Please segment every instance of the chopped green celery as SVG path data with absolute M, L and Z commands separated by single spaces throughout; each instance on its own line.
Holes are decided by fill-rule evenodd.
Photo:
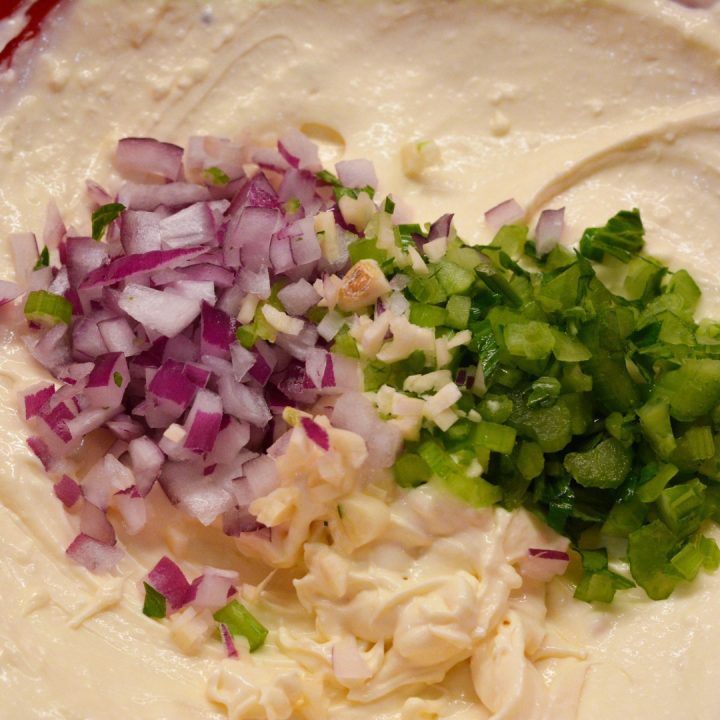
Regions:
M 605 226 L 586 229 L 581 238 L 579 246 L 580 253 L 585 257 L 591 260 L 602 262 L 605 254 L 611 255 L 625 263 L 629 262 L 632 257 L 641 250 L 644 244 L 644 230 L 639 211 L 636 208 L 631 211 L 620 211 L 607 222 Z
M 592 357 L 592 353 L 583 343 L 554 328 L 551 328 L 555 341 L 552 351 L 557 360 L 564 362 L 576 362 L 587 361 Z
M 587 273 L 585 266 L 576 261 L 572 265 L 542 276 L 540 287 L 536 293 L 537 299 L 547 312 L 572 308 L 577 305 L 583 283 Z
M 706 571 L 711 572 L 720 568 L 720 549 L 717 543 L 714 539 L 701 536 L 697 537 L 697 545 L 703 557 L 703 567 Z
M 596 572 L 590 572 L 586 571 L 574 594 L 574 598 L 587 602 L 596 602 L 611 603 L 617 590 L 622 590 L 634 587 L 634 583 L 620 575 L 607 569 L 603 569 Z
M 677 442 L 677 447 L 675 457 L 686 459 L 691 464 L 700 462 L 715 457 L 715 446 L 712 431 L 709 426 L 694 426 L 687 429 Z
M 408 358 L 392 364 L 388 364 L 377 361 L 366 364 L 363 372 L 364 380 L 364 391 L 369 392 L 377 391 L 383 385 L 388 385 L 394 388 L 402 388 L 404 380 L 409 376 L 421 373 L 425 367 L 425 354 L 421 351 L 414 351 Z
M 623 502 L 618 501 L 613 506 L 602 527 L 602 532 L 607 535 L 618 537 L 628 537 L 630 533 L 636 530 L 642 526 L 648 514 L 648 507 L 636 497 L 632 497 Z
M 689 543 L 683 546 L 681 550 L 671 557 L 670 562 L 674 569 L 687 581 L 691 581 L 695 578 L 702 567 L 704 558 L 702 553 L 698 547 L 691 543 Z
M 360 357 L 356 342 L 352 336 L 351 336 L 348 328 L 343 328 L 335 337 L 330 351 L 353 358 L 358 358 Z
M 660 517 L 669 528 L 678 536 L 685 537 L 696 531 L 706 516 L 705 491 L 705 485 L 696 479 L 666 488 L 662 491 L 657 501 L 657 506 Z
M 213 614 L 213 619 L 217 622 L 225 625 L 233 636 L 239 635 L 244 637 L 248 640 L 250 652 L 256 651 L 264 644 L 268 631 L 238 600 L 233 600 Z
M 469 438 L 475 425 L 474 423 L 466 420 L 460 420 L 456 422 L 446 431 L 445 436 L 452 445 L 457 445 L 464 446 Z
M 515 429 L 508 426 L 486 421 L 482 421 L 476 425 L 473 435 L 473 442 L 487 448 L 492 451 L 504 454 L 510 454 L 514 447 L 517 433 Z
M 351 242 L 348 246 L 348 251 L 351 263 L 354 264 L 363 259 L 371 259 L 376 260 L 381 266 L 389 259 L 386 251 L 378 248 L 376 239 L 366 237 Z
M 439 444 L 433 440 L 427 440 L 420 445 L 418 449 L 418 453 L 420 457 L 430 469 L 434 475 L 442 479 L 446 479 L 461 472 L 459 466 Z
M 72 320 L 72 304 L 63 296 L 54 294 L 44 290 L 36 290 L 28 293 L 24 308 L 25 317 L 32 322 L 43 324 L 52 324 L 63 323 L 69 325 Z
M 424 237 L 422 229 L 419 224 L 402 224 L 394 226 L 395 244 L 406 253 L 409 246 L 415 247 L 415 241 L 413 236 L 417 236 Z
M 400 487 L 410 488 L 419 486 L 427 482 L 432 477 L 432 471 L 427 463 L 417 454 L 407 452 L 399 456 L 393 467 L 393 472 L 395 481 Z
M 677 540 L 675 536 L 662 521 L 656 520 L 629 534 L 628 542 L 628 557 L 631 573 L 638 585 L 643 588 L 651 599 L 658 600 L 667 598 L 673 591 L 681 579 L 676 575 L 667 573 L 666 568 L 669 558 L 677 546 Z
M 666 459 L 670 457 L 675 450 L 677 445 L 671 423 L 668 402 L 656 401 L 647 403 L 637 410 L 641 429 L 643 434 L 660 458 Z
M 585 435 L 590 429 L 593 422 L 593 414 L 591 398 L 587 394 L 570 393 L 559 396 L 558 403 L 566 406 L 570 414 L 571 431 L 573 435 Z
M 544 469 L 545 460 L 543 451 L 537 443 L 531 441 L 523 440 L 519 443 L 515 457 L 515 463 L 518 470 L 523 477 L 527 480 L 532 480 L 541 475 Z
M 447 295 L 450 296 L 464 293 L 470 290 L 476 279 L 476 273 L 446 260 L 443 260 L 438 264 L 435 272 L 435 276 Z
M 470 271 L 474 271 L 482 261 L 482 257 L 479 251 L 473 248 L 465 246 L 455 247 L 457 246 L 450 246 L 444 258 L 448 261 L 465 269 Z
M 548 407 L 555 403 L 560 395 L 561 389 L 560 381 L 553 377 L 543 376 L 533 382 L 531 386 L 531 391 L 527 398 L 527 404 L 529 408 L 542 407 Z
M 599 572 L 585 574 L 576 588 L 573 596 L 577 599 L 586 602 L 597 602 L 610 603 L 613 601 L 616 590 L 612 577 L 608 574 Z
M 644 503 L 650 503 L 657 500 L 667 485 L 678 473 L 678 468 L 670 464 L 664 464 L 660 465 L 652 464 L 643 469 L 641 476 L 641 483 L 636 491 L 637 498 Z
M 658 336 L 658 341 L 671 345 L 685 345 L 689 346 L 693 345 L 695 340 L 694 329 L 694 325 L 689 321 L 684 320 L 669 312 L 657 315 L 657 319 L 660 323 L 660 330 Z
M 570 411 L 566 405 L 559 403 L 547 408 L 528 408 L 521 396 L 515 395 L 513 402 L 513 411 L 507 422 L 522 436 L 537 442 L 545 453 L 559 452 L 572 440 L 572 419 Z
M 490 461 L 491 453 L 490 449 L 479 445 L 475 445 L 474 450 L 475 457 L 479 463 L 484 469 L 489 467 Z
M 448 296 L 438 280 L 433 276 L 418 276 L 412 278 L 408 284 L 407 290 L 418 302 L 428 304 L 440 304 L 446 302 Z
M 512 257 L 516 257 L 521 254 L 528 236 L 528 227 L 524 225 L 505 225 L 497 232 L 492 241 L 492 246 L 499 248 Z
M 478 410 L 484 420 L 497 423 L 503 423 L 511 416 L 513 409 L 513 404 L 512 399 L 505 395 L 486 394 L 479 405 Z
M 626 447 L 630 447 L 633 443 L 635 438 L 633 430 L 634 418 L 632 415 L 623 415 L 617 412 L 612 412 L 605 419 L 605 427 L 608 433 L 622 443 Z
M 630 299 L 646 301 L 659 294 L 662 279 L 667 272 L 666 267 L 653 258 L 649 257 L 636 256 L 631 259 L 627 267 L 627 273 L 624 283 L 624 289 Z
M 456 473 L 445 478 L 439 478 L 439 484 L 453 494 L 470 505 L 476 507 L 487 507 L 498 503 L 502 497 L 502 490 L 481 477 L 470 477 L 461 473 Z
M 672 417 L 683 422 L 690 422 L 702 416 L 709 414 L 720 401 L 720 360 L 706 359 L 686 359 L 681 367 L 665 373 L 657 382 L 650 399 L 667 401 L 669 408 L 669 412 Z
M 530 321 L 525 323 L 510 323 L 504 327 L 504 341 L 509 352 L 513 355 L 530 359 L 544 359 L 551 353 L 554 347 L 555 339 L 550 327 L 546 322 Z
M 690 314 L 694 313 L 701 296 L 701 292 L 698 286 L 690 274 L 686 270 L 682 269 L 673 273 L 670 280 L 665 289 L 665 293 L 676 295 L 682 299 L 684 309 Z
M 564 389 L 573 392 L 591 392 L 593 385 L 593 381 L 591 376 L 584 374 L 579 364 L 568 364 L 563 367 L 561 381 Z
M 615 488 L 620 486 L 626 478 L 631 469 L 631 454 L 620 442 L 613 438 L 607 438 L 591 449 L 584 452 L 567 453 L 563 463 L 565 468 L 579 484 L 585 487 L 608 488 Z
M 598 572 L 608 568 L 608 558 L 607 549 L 602 547 L 593 549 L 583 548 L 579 550 L 582 562 L 583 570 L 590 572 Z
M 463 330 L 467 329 L 470 319 L 471 307 L 471 301 L 470 297 L 461 295 L 453 295 L 448 300 L 446 306 L 446 315 L 445 324 L 450 327 L 457 330 Z
M 610 356 L 606 351 L 596 350 L 592 359 L 588 361 L 584 368 L 591 376 L 593 381 L 593 399 L 601 408 L 607 412 L 617 411 L 623 413 L 630 411 L 640 403 L 640 394 L 637 386 L 628 373 L 624 360 L 616 359 Z
M 421 327 L 428 327 L 432 328 L 446 324 L 447 314 L 445 308 L 432 305 L 412 302 L 410 305 L 409 319 L 411 323 Z
M 494 379 L 495 382 L 503 387 L 511 389 L 516 387 L 524 377 L 523 373 L 518 368 L 505 367 L 499 366 L 495 372 Z

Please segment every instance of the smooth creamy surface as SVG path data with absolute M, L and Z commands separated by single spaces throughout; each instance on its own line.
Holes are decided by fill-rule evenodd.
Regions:
M 566 206 L 568 242 L 586 226 L 601 223 L 620 208 L 638 206 L 646 223 L 649 252 L 693 272 L 704 285 L 706 312 L 720 313 L 716 274 L 720 264 L 720 11 L 690 10 L 665 0 L 480 2 L 201 2 L 77 0 L 61 11 L 47 52 L 36 58 L 33 74 L 0 78 L 0 237 L 26 229 L 41 235 L 47 200 L 55 197 L 67 223 L 87 228 L 83 181 L 88 177 L 114 188 L 111 155 L 118 137 L 143 134 L 184 144 L 190 134 L 264 137 L 292 124 L 322 142 L 325 161 L 356 157 L 373 159 L 384 192 L 392 191 L 419 221 L 455 210 L 458 232 L 471 242 L 485 239 L 482 211 L 511 196 L 533 216 L 544 207 Z M 720 679 L 715 661 L 720 641 L 720 575 L 705 576 L 664 602 L 652 603 L 633 591 L 604 611 L 573 602 L 563 581 L 551 587 L 546 625 L 541 592 L 529 591 L 527 604 L 507 597 L 502 605 L 509 626 L 485 622 L 517 664 L 501 666 L 491 688 L 474 681 L 471 661 L 464 660 L 418 703 L 402 701 L 402 688 L 377 700 L 332 684 L 313 688 L 311 677 L 328 664 L 327 648 L 306 650 L 319 637 L 349 630 L 368 644 L 394 639 L 383 661 L 422 672 L 424 637 L 402 636 L 400 620 L 383 629 L 365 626 L 362 613 L 340 613 L 321 578 L 325 564 L 348 563 L 360 584 L 371 563 L 388 597 L 397 592 L 399 568 L 407 564 L 408 537 L 391 534 L 392 523 L 419 527 L 429 545 L 411 560 L 416 582 L 438 582 L 428 608 L 401 604 L 411 627 L 432 625 L 432 602 L 449 602 L 460 636 L 477 631 L 459 607 L 475 590 L 472 580 L 508 563 L 487 564 L 482 552 L 472 553 L 480 538 L 512 537 L 503 511 L 476 514 L 459 528 L 452 502 L 418 493 L 414 500 L 387 497 L 392 518 L 366 550 L 326 539 L 306 547 L 307 576 L 292 591 L 293 570 L 280 570 L 266 582 L 258 564 L 245 564 L 219 531 L 188 526 L 159 496 L 154 508 L 164 527 L 134 540 L 117 578 L 94 577 L 67 562 L 62 551 L 76 532 L 24 444 L 25 431 L 15 409 L 15 392 L 43 376 L 8 329 L 0 362 L 0 598 L 0 717 L 58 719 L 280 717 L 303 691 L 304 709 L 335 718 L 532 718 L 531 712 L 508 699 L 525 678 L 543 670 L 542 699 L 552 718 L 573 717 L 572 688 L 583 680 L 573 656 L 560 662 L 565 676 L 535 654 L 544 642 L 554 643 L 547 657 L 589 650 L 578 720 L 715 719 L 720 713 Z M 223 657 L 221 645 L 210 641 L 196 657 L 183 654 L 169 634 L 183 629 L 142 617 L 137 580 L 166 551 L 197 571 L 204 564 L 238 568 L 247 580 L 246 601 L 274 633 L 251 670 Z M 442 150 L 443 164 L 413 181 L 403 175 L 399 149 L 407 142 L 432 137 Z M 12 278 L 9 247 L 0 247 L 3 277 Z M 240 698 L 255 698 L 260 709 L 240 708 Z M 511 569 L 496 590 L 518 583 Z M 442 643 L 435 658 L 454 659 Z M 477 645 L 476 636 L 457 651 Z

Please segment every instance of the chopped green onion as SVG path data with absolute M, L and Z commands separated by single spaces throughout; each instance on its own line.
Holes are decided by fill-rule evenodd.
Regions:
M 166 598 L 148 583 L 144 581 L 145 597 L 142 612 L 148 617 L 156 619 L 160 619 L 165 618 L 167 613 L 166 608 Z
M 49 249 L 46 245 L 39 254 L 37 261 L 33 267 L 33 272 L 44 268 L 49 267 Z
M 72 319 L 72 304 L 64 297 L 42 290 L 28 292 L 28 294 L 24 308 L 24 314 L 29 321 L 44 324 L 56 324 L 61 322 L 69 325 Z
M 230 181 L 229 176 L 220 168 L 213 166 L 205 169 L 204 172 L 206 179 L 216 186 L 222 186 L 227 185 Z
M 92 213 L 91 224 L 92 222 L 92 236 L 94 240 L 98 241 L 102 240 L 104 234 L 108 226 L 119 217 L 122 212 L 126 209 L 124 205 L 120 203 L 108 203 L 100 207 Z
M 233 600 L 213 614 L 213 619 L 217 622 L 225 625 L 233 636 L 243 636 L 248 640 L 250 652 L 254 652 L 264 645 L 268 631 L 238 600 Z

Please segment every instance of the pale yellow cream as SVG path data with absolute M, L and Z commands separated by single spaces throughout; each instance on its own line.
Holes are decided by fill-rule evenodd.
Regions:
M 473 243 L 489 237 L 481 212 L 507 197 L 516 197 L 532 220 L 543 207 L 567 206 L 567 241 L 624 207 L 641 207 L 650 252 L 694 272 L 706 291 L 705 309 L 717 315 L 720 209 L 720 13 L 683 8 L 666 0 L 391 2 L 76 1 L 63 8 L 47 53 L 37 58 L 31 76 L 0 76 L 0 268 L 12 279 L 7 233 L 30 230 L 41 236 L 46 203 L 53 196 L 69 224 L 87 228 L 83 182 L 88 176 L 114 189 L 111 155 L 118 137 L 143 134 L 183 144 L 191 134 L 270 136 L 287 126 L 300 127 L 321 143 L 325 162 L 354 157 L 372 158 L 384 192 L 392 191 L 411 216 L 424 221 L 454 210 L 459 233 Z M 133 540 L 121 536 L 129 551 L 117 577 L 95 577 L 69 563 L 62 552 L 77 528 L 52 495 L 49 481 L 24 446 L 25 430 L 16 413 L 15 392 L 42 377 L 11 329 L 4 329 L 0 374 L 0 580 L 0 717 L 9 720 L 48 717 L 65 720 L 305 717 L 414 719 L 446 718 L 715 719 L 720 711 L 720 684 L 714 660 L 720 641 L 720 576 L 705 576 L 667 601 L 653 604 L 633 590 L 606 612 L 573 602 L 564 580 L 552 585 L 546 610 L 541 587 L 522 594 L 512 562 L 510 517 L 501 511 L 473 513 L 427 491 L 396 497 L 382 481 L 334 489 L 352 506 L 387 519 L 375 536 L 360 545 L 334 530 L 304 546 L 306 569 L 276 571 L 242 559 L 220 531 L 187 522 L 156 493 L 152 506 L 159 523 Z M 266 649 L 250 658 L 224 659 L 221 645 L 209 640 L 195 656 L 183 652 L 200 620 L 184 616 L 164 625 L 142 617 L 138 581 L 161 554 L 168 552 L 193 573 L 205 564 L 238 569 L 245 580 L 243 599 L 272 630 Z M 330 645 L 350 634 L 359 640 L 367 664 L 377 671 L 364 687 L 347 687 L 328 677 Z M 393 621 L 375 626 L 343 600 L 350 586 L 356 603 L 373 583 L 383 586 L 363 607 L 395 602 Z M 426 167 L 403 147 L 427 138 L 436 141 L 442 160 Z M 263 511 L 285 522 L 292 486 Z M 402 566 L 412 567 L 416 588 L 402 599 Z M 478 582 L 489 584 L 503 602 L 477 601 Z M 428 647 L 447 673 L 435 675 L 420 647 Z M 407 672 L 428 677 L 416 688 L 398 680 Z M 467 615 L 469 608 L 501 608 L 496 617 Z M 345 588 L 325 582 L 327 574 L 348 577 Z M 472 550 L 484 541 L 497 558 Z M 12 329 L 12 309 L 5 306 L 0 315 Z M 524 547 L 539 530 L 527 525 Z

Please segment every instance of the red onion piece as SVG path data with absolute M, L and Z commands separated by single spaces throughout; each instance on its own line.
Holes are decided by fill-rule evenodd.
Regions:
M 184 606 L 190 589 L 190 585 L 182 571 L 176 563 L 166 556 L 163 556 L 149 573 L 146 581 L 157 591 L 165 597 L 170 612 L 177 610 Z
M 543 582 L 548 582 L 554 577 L 564 574 L 567 568 L 569 561 L 569 554 L 563 551 L 551 549 L 546 549 L 530 548 L 528 551 L 528 556 L 522 559 L 519 565 L 520 573 L 525 577 Z
M 135 535 L 143 529 L 147 522 L 147 507 L 137 488 L 134 486 L 113 495 L 112 504 L 120 514 L 124 526 L 129 535 Z
M 20 286 L 13 282 L 2 280 L 0 280 L 0 306 L 8 303 L 14 300 L 18 297 L 23 294 L 23 290 Z
M 373 164 L 368 159 L 355 159 L 337 162 L 335 166 L 339 180 L 344 186 L 352 188 L 362 188 L 369 186 L 376 190 L 378 185 L 378 181 Z
M 524 214 L 523 208 L 513 199 L 509 199 L 493 207 L 484 214 L 486 224 L 493 230 L 498 230 L 505 225 L 509 225 L 515 223 L 523 218 Z
M 216 231 L 215 221 L 209 203 L 201 202 L 189 206 L 163 219 L 159 223 L 160 237 L 163 249 L 170 249 L 214 243 Z
M 302 417 L 300 423 L 308 438 L 324 451 L 328 451 L 330 448 L 329 436 L 326 430 L 311 419 L 306 417 Z
M 320 171 L 322 167 L 319 157 L 317 146 L 310 141 L 307 137 L 297 130 L 293 128 L 283 133 L 278 142 L 278 150 L 285 160 L 294 168 L 306 169 L 315 172 Z
M 535 231 L 535 236 L 536 250 L 538 255 L 543 256 L 552 250 L 557 244 L 561 238 L 564 227 L 564 214 L 565 208 L 558 209 L 547 209 L 542 211 L 538 220 Z
M 231 344 L 234 340 L 234 328 L 230 317 L 224 312 L 212 306 L 208 302 L 203 302 L 201 307 L 200 344 L 200 351 L 202 355 L 212 355 L 223 358 L 229 357 Z
M 117 542 L 114 528 L 108 519 L 105 512 L 89 501 L 85 500 L 80 513 L 80 529 L 82 533 L 106 545 L 113 545 Z
M 120 300 L 120 306 L 131 317 L 145 326 L 166 337 L 172 337 L 178 334 L 192 322 L 200 313 L 200 300 L 188 298 L 169 291 L 161 291 L 135 284 L 128 284 L 123 291 Z
M 115 546 L 104 544 L 82 533 L 77 536 L 66 550 L 66 554 L 76 562 L 94 573 L 105 573 L 111 571 L 123 557 L 123 551 Z
M 130 457 L 131 467 L 136 480 L 136 486 L 139 492 L 143 497 L 147 495 L 160 473 L 165 457 L 156 443 L 148 437 L 143 436 L 129 441 L 128 450 Z
M 109 505 L 110 499 L 115 492 L 132 487 L 135 483 L 135 478 L 130 470 L 111 454 L 107 454 L 94 465 L 82 480 L 83 493 L 86 499 L 104 511 Z
M 236 647 L 231 633 L 226 625 L 222 623 L 219 624 L 221 634 L 226 650 L 228 657 L 238 657 L 238 652 Z
M 74 506 L 76 502 L 80 499 L 82 494 L 80 486 L 69 476 L 64 474 L 53 486 L 54 493 L 67 509 Z
M 39 255 L 35 235 L 31 233 L 19 233 L 10 236 L 10 242 L 14 259 L 15 276 L 18 283 L 24 287 L 28 287 L 33 273 L 33 269 L 38 261 Z
M 84 395 L 92 406 L 100 408 L 117 407 L 121 404 L 125 391 L 130 381 L 128 365 L 125 356 L 119 352 L 103 354 L 97 358 L 94 368 L 90 374 L 84 391 Z
M 320 296 L 311 284 L 306 279 L 301 279 L 296 282 L 288 285 L 281 289 L 278 294 L 278 298 L 288 314 L 296 316 L 304 315 L 310 309 L 315 306 L 320 299 Z
M 40 415 L 42 410 L 53 396 L 56 392 L 54 384 L 49 383 L 39 383 L 19 393 L 24 419 L 27 420 L 33 417 Z
M 197 584 L 195 597 L 192 603 L 194 607 L 201 608 L 217 609 L 225 605 L 227 601 L 228 594 L 233 586 L 238 580 L 238 574 L 233 571 L 226 571 L 213 568 L 207 568 Z
M 169 180 L 175 180 L 179 177 L 182 163 L 183 149 L 175 145 L 150 138 L 142 138 L 130 137 L 121 139 L 118 143 L 115 156 L 115 163 L 121 171 L 152 174 L 156 174 Z
M 184 443 L 184 447 L 198 453 L 208 453 L 213 449 L 220 430 L 223 407 L 219 396 L 207 390 L 199 390 L 196 395 L 195 400 L 186 420 L 185 429 L 187 433 Z
M 226 376 L 220 379 L 218 386 L 225 412 L 233 415 L 240 420 L 244 420 L 258 427 L 265 427 L 272 417 L 261 391 L 255 388 L 237 383 L 231 376 Z

